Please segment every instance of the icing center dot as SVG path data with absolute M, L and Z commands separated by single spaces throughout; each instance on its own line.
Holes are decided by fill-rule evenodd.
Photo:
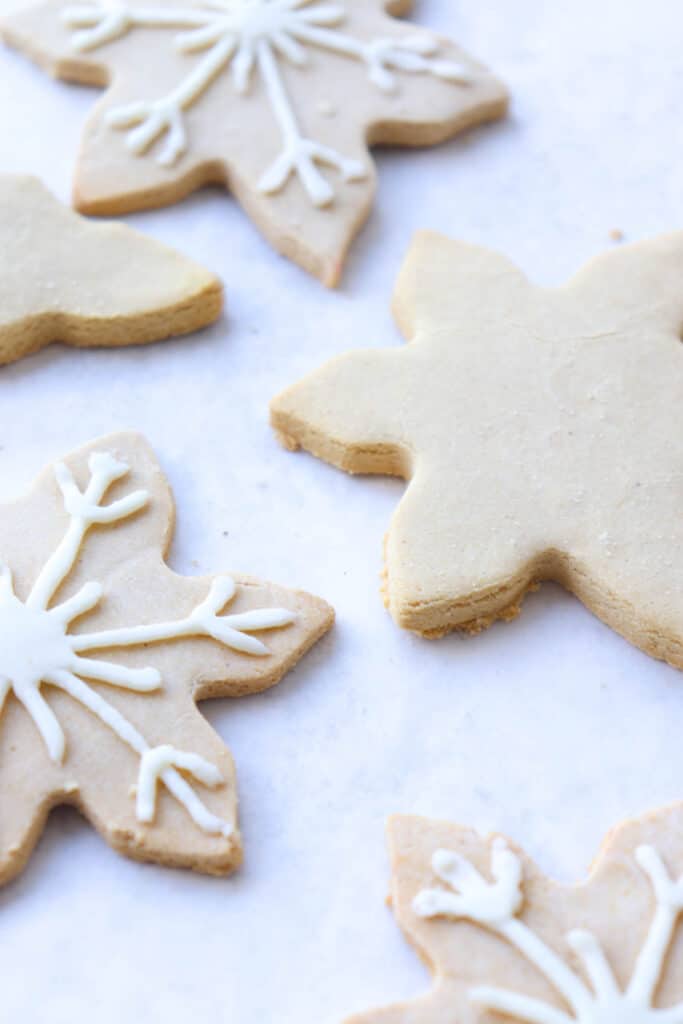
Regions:
M 37 685 L 44 679 L 46 674 L 67 665 L 73 654 L 66 636 L 64 624 L 56 617 L 43 610 L 28 607 L 6 588 L 2 588 L 0 595 L 0 677 L 8 680 L 17 688 Z
M 204 0 L 203 7 L 225 14 L 228 20 L 229 28 L 241 35 L 254 39 L 271 37 L 275 33 L 285 30 L 292 18 L 292 11 L 282 6 L 274 0 Z

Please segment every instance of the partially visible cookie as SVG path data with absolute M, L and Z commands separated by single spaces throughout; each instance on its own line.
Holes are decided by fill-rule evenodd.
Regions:
M 371 210 L 376 176 L 367 146 L 378 144 L 420 146 L 436 144 L 476 124 L 503 116 L 507 106 L 507 91 L 495 77 L 451 41 L 389 16 L 409 13 L 412 0 L 251 0 L 205 3 L 200 0 L 117 0 L 109 3 L 52 0 L 4 19 L 0 30 L 6 41 L 61 78 L 108 89 L 86 126 L 75 182 L 75 203 L 83 212 L 109 215 L 176 202 L 202 185 L 219 183 L 229 187 L 274 247 L 331 286 L 338 282 L 347 249 Z
M 623 824 L 609 835 L 588 880 L 576 887 L 549 881 L 522 851 L 501 837 L 485 839 L 472 831 L 448 824 L 414 817 L 394 817 L 388 826 L 392 864 L 392 904 L 398 923 L 434 975 L 433 991 L 417 1000 L 351 1017 L 345 1024 L 512 1024 L 679 1024 L 683 1019 L 683 929 L 679 926 L 683 909 L 683 805 L 678 805 Z
M 137 345 L 195 331 L 217 320 L 222 308 L 222 285 L 213 274 L 171 249 L 121 224 L 94 224 L 60 204 L 36 178 L 0 174 L 0 363 L 12 362 L 55 341 L 81 347 Z
M 600 618 L 648 653 L 683 668 L 683 345 L 683 232 L 605 252 L 561 288 L 537 288 L 502 255 L 429 233 L 421 233 L 411 246 L 394 294 L 394 308 L 400 329 L 411 344 L 402 348 L 353 352 L 334 360 L 273 400 L 272 423 L 287 446 L 304 448 L 349 472 L 397 474 L 411 481 L 391 523 L 385 545 L 387 604 L 398 625 L 431 637 L 453 629 L 476 631 L 517 613 L 525 593 L 539 581 L 553 579 L 573 591 Z
M 54 805 L 75 804 L 112 847 L 131 857 L 217 874 L 232 871 L 241 861 L 234 765 L 228 749 L 196 708 L 197 700 L 256 693 L 274 685 L 332 625 L 333 611 L 323 600 L 241 575 L 189 578 L 172 573 L 163 559 L 171 541 L 174 509 L 169 487 L 147 443 L 137 434 L 118 434 L 98 440 L 44 471 L 28 495 L 0 509 L 0 884 L 21 871 Z

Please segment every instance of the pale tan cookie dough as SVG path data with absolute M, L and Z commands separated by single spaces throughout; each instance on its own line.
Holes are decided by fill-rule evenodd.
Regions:
M 555 579 L 571 590 L 604 621 L 647 652 L 683 668 L 683 365 L 683 232 L 613 250 L 592 261 L 564 287 L 553 289 L 536 288 L 502 255 L 425 232 L 414 240 L 396 287 L 394 308 L 400 329 L 411 344 L 401 349 L 357 351 L 336 359 L 277 397 L 272 404 L 272 422 L 286 445 L 305 449 L 352 473 L 391 473 L 411 480 L 386 536 L 385 595 L 397 624 L 428 636 L 454 629 L 477 630 L 515 614 L 526 591 L 540 580 Z
M 195 706 L 198 700 L 252 694 L 273 686 L 331 626 L 334 612 L 321 599 L 242 576 L 188 578 L 172 573 L 163 560 L 172 538 L 174 509 L 169 486 L 145 440 L 136 434 L 117 434 L 94 442 L 43 472 L 28 496 L 0 508 L 0 882 L 6 882 L 23 868 L 53 806 L 66 803 L 76 805 L 112 847 L 129 856 L 216 874 L 231 872 L 241 861 L 235 774 L 231 754 Z M 134 632 L 92 638 L 92 634 L 131 628 Z
M 120 224 L 93 224 L 60 204 L 36 178 L 0 174 L 0 364 L 12 362 L 57 340 L 78 347 L 137 345 L 195 331 L 215 321 L 221 313 L 223 299 L 221 282 L 212 274 L 175 251 Z
M 400 927 L 434 975 L 434 986 L 429 993 L 413 1001 L 353 1016 L 345 1024 L 573 1024 L 679 1024 L 683 1019 L 683 928 L 679 925 L 683 906 L 683 805 L 677 805 L 621 825 L 608 836 L 587 882 L 576 886 L 558 884 L 544 876 L 523 851 L 501 837 L 485 839 L 469 829 L 416 817 L 395 817 L 389 821 L 389 840 L 392 863 L 392 906 Z
M 377 176 L 367 146 L 378 144 L 421 146 L 439 143 L 476 124 L 505 115 L 508 94 L 500 82 L 454 44 L 414 24 L 403 23 L 388 15 L 408 14 L 412 0 L 304 0 L 298 3 L 268 3 L 263 0 L 207 5 L 195 0 L 122 0 L 107 6 L 75 0 L 55 0 L 4 19 L 0 31 L 5 39 L 55 76 L 108 89 L 86 125 L 75 181 L 75 203 L 84 213 L 113 214 L 173 203 L 207 183 L 228 187 L 274 247 L 331 286 L 338 282 L 348 247 L 371 210 Z

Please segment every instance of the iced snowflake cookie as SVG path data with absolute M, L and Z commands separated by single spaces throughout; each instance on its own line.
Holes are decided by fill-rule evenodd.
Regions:
M 20 871 L 41 831 L 51 806 L 74 803 L 114 848 L 133 857 L 215 873 L 232 871 L 241 861 L 234 768 L 229 752 L 196 708 L 199 699 L 255 693 L 274 685 L 331 626 L 333 613 L 322 600 L 241 576 L 186 578 L 174 574 L 163 562 L 172 534 L 173 504 L 168 485 L 145 441 L 137 435 L 121 434 L 99 440 L 44 471 L 27 497 L 0 508 L 0 883 Z
M 525 855 L 501 838 L 483 840 L 476 833 L 447 824 L 414 817 L 398 817 L 390 820 L 389 837 L 393 868 L 392 903 L 399 925 L 435 975 L 435 985 L 431 993 L 413 1002 L 352 1017 L 346 1024 L 482 1024 L 522 1022 L 530 1024 L 681 1024 L 683 1017 L 683 804 L 625 824 L 609 835 L 587 883 L 575 887 L 559 885 L 546 878 Z
M 75 185 L 76 204 L 83 212 L 113 214 L 175 202 L 206 183 L 223 183 L 233 192 L 274 246 L 329 285 L 337 283 L 347 248 L 369 212 L 376 183 L 367 144 L 387 143 L 417 146 L 440 142 L 474 124 L 502 116 L 508 99 L 501 84 L 451 42 L 387 16 L 408 13 L 412 0 L 116 0 L 106 3 L 77 0 L 56 0 L 4 19 L 3 38 L 63 79 L 110 88 L 87 125 Z
M 137 345 L 195 331 L 218 319 L 222 306 L 222 286 L 216 277 L 171 249 L 119 224 L 93 224 L 61 205 L 37 180 L 30 177 L 0 175 L 0 364 L 11 362 L 58 340 L 79 347 Z
M 546 290 L 532 285 L 505 257 L 425 232 L 416 238 L 399 277 L 393 305 L 400 329 L 412 343 L 401 349 L 360 351 L 338 358 L 273 400 L 272 422 L 289 448 L 303 447 L 349 472 L 395 474 L 411 482 L 392 521 L 385 545 L 385 599 L 398 625 L 426 635 L 438 635 L 455 628 L 475 631 L 517 613 L 524 594 L 539 580 L 554 579 L 573 591 L 600 618 L 647 652 L 683 668 L 683 424 L 679 423 L 683 404 L 683 232 L 615 250 L 592 261 L 564 287 Z

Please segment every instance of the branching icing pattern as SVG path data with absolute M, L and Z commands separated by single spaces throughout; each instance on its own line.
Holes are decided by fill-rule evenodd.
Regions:
M 141 489 L 106 505 L 101 504 L 110 486 L 127 475 L 129 466 L 105 452 L 94 452 L 89 459 L 90 480 L 85 490 L 81 492 L 66 464 L 56 464 L 55 474 L 70 521 L 65 535 L 38 575 L 25 602 L 14 593 L 11 570 L 5 565 L 0 570 L 0 712 L 12 692 L 34 721 L 52 761 L 62 763 L 66 755 L 66 740 L 60 724 L 42 692 L 43 685 L 55 686 L 86 708 L 140 757 L 136 814 L 141 823 L 154 821 L 157 789 L 160 781 L 205 833 L 230 835 L 230 826 L 206 809 L 185 776 L 213 789 L 223 782 L 219 769 L 196 754 L 180 751 L 168 745 L 151 747 L 137 729 L 84 680 L 92 680 L 145 695 L 162 687 L 161 674 L 154 668 L 131 668 L 90 656 L 91 652 L 127 648 L 183 637 L 208 637 L 237 652 L 255 656 L 267 654 L 267 648 L 251 632 L 287 626 L 296 619 L 292 612 L 279 608 L 259 609 L 232 615 L 219 615 L 236 594 L 236 585 L 230 577 L 215 578 L 205 599 L 183 619 L 73 634 L 68 631 L 74 621 L 100 604 L 104 590 L 98 582 L 89 582 L 67 600 L 53 604 L 54 597 L 75 566 L 91 525 L 113 525 L 147 506 L 149 494 Z
M 503 938 L 542 973 L 569 1009 L 569 1013 L 542 1001 L 511 991 L 490 986 L 475 987 L 470 993 L 471 1000 L 480 1007 L 531 1024 L 683 1024 L 683 1003 L 666 1009 L 653 1009 L 653 1001 L 664 971 L 668 951 L 683 909 L 683 879 L 672 881 L 660 856 L 652 846 L 642 846 L 635 851 L 635 859 L 650 881 L 655 899 L 655 912 L 628 985 L 622 991 L 600 942 L 590 932 L 574 930 L 567 937 L 568 944 L 583 965 L 590 987 L 530 928 L 518 918 L 524 902 L 521 862 L 503 840 L 498 838 L 493 844 L 491 858 L 492 882 L 487 881 L 467 859 L 452 851 L 438 850 L 432 860 L 433 870 L 445 887 L 421 890 L 414 901 L 414 911 L 419 917 L 465 919 L 478 924 Z
M 137 6 L 133 3 L 70 5 L 63 10 L 63 23 L 75 30 L 71 41 L 78 52 L 89 52 L 122 38 L 135 29 L 179 29 L 174 41 L 176 51 L 189 57 L 198 56 L 195 65 L 170 93 L 160 98 L 140 101 L 111 110 L 105 119 L 111 128 L 128 130 L 127 145 L 130 152 L 141 156 L 157 144 L 157 161 L 166 167 L 175 164 L 189 146 L 184 114 L 198 102 L 215 80 L 229 68 L 236 93 L 246 94 L 255 73 L 259 74 L 282 139 L 282 151 L 260 178 L 258 189 L 269 196 L 281 191 L 293 175 L 297 177 L 314 205 L 321 207 L 331 204 L 335 192 L 318 167 L 322 164 L 336 169 L 345 181 L 363 180 L 367 175 L 367 167 L 306 136 L 296 114 L 278 63 L 282 59 L 301 69 L 309 62 L 308 47 L 329 51 L 364 64 L 371 84 L 388 94 L 397 88 L 397 72 L 432 75 L 464 86 L 473 80 L 473 72 L 459 62 L 442 58 L 438 41 L 426 33 L 394 38 L 380 38 L 364 41 L 342 31 L 347 16 L 343 4 L 312 0 L 196 0 L 185 5 Z

